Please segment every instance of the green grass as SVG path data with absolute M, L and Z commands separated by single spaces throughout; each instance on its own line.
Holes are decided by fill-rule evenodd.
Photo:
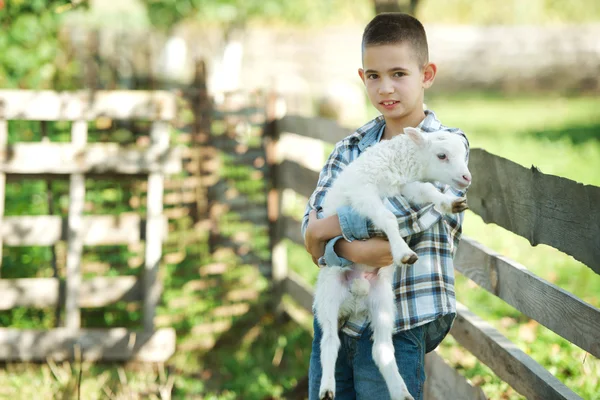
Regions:
M 467 133 L 472 147 L 484 148 L 490 152 L 510 159 L 526 167 L 537 166 L 542 172 L 566 177 L 582 183 L 600 186 L 600 130 L 600 99 L 588 97 L 577 98 L 555 97 L 505 97 L 473 93 L 457 95 L 431 95 L 427 100 L 427 104 L 445 125 L 461 128 Z M 479 316 L 490 322 L 525 352 L 585 399 L 600 399 L 600 361 L 527 317 L 459 274 L 456 283 L 457 299 Z M 593 306 L 600 307 L 600 277 L 589 268 L 570 257 L 548 246 L 530 246 L 527 240 L 492 224 L 485 224 L 480 217 L 467 211 L 464 227 L 464 234 L 523 265 L 542 278 L 572 293 Z M 517 393 L 459 345 L 449 336 L 440 347 L 440 352 L 456 367 L 475 384 L 480 385 L 491 399 L 522 399 Z M 302 247 L 290 244 L 288 255 L 292 268 L 310 282 L 314 282 L 318 271 Z

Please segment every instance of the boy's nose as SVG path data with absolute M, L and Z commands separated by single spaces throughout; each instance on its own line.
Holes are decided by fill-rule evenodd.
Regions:
M 379 90 L 379 93 L 382 94 L 388 94 L 393 93 L 393 87 L 389 85 L 382 85 Z
M 381 83 L 380 87 L 379 85 L 379 93 L 382 94 L 387 94 L 392 93 L 394 92 L 394 88 L 391 82 L 384 80 Z

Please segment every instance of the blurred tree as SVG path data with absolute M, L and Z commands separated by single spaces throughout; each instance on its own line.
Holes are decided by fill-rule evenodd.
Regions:
M 63 65 L 59 68 L 56 63 L 61 50 L 58 33 L 62 14 L 87 2 L 83 0 L 11 0 L 0 2 L 0 24 L 2 31 L 0 38 L 0 87 L 16 87 L 37 89 L 60 86 L 66 82 L 65 75 L 69 75 L 70 70 Z
M 140 0 L 147 8 L 150 21 L 156 27 L 168 30 L 179 22 L 186 20 L 195 20 L 211 24 L 219 23 L 228 25 L 232 24 L 240 25 L 250 21 L 257 21 L 269 23 L 280 23 L 304 25 L 340 22 L 347 20 L 362 20 L 369 11 L 369 0 L 354 2 L 350 3 L 344 0 L 298 0 L 292 1 L 270 0 L 189 0 L 185 1 L 175 0 Z
M 420 0 L 372 0 L 375 9 L 375 13 L 378 14 L 385 12 L 402 12 L 410 14 L 415 16 L 417 6 Z

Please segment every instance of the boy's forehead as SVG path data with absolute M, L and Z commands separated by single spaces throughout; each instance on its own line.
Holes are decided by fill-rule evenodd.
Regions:
M 405 42 L 398 42 L 400 43 L 377 45 L 371 45 L 363 47 L 362 57 L 363 69 L 384 70 L 392 68 L 400 67 L 408 69 L 410 68 L 419 67 L 419 61 L 416 53 L 410 44 Z

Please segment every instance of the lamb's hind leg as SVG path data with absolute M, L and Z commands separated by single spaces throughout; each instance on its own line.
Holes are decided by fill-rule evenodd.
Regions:
M 376 195 L 376 191 L 368 188 L 364 188 L 351 199 L 351 206 L 361 214 L 371 219 L 373 223 L 385 233 L 390 243 L 393 258 L 395 265 L 408 264 L 414 264 L 418 258 L 415 252 L 413 252 L 400 235 L 397 219 L 390 210 L 386 208 L 382 200 Z
M 322 336 L 320 344 L 322 374 L 319 395 L 319 400 L 328 399 L 333 399 L 335 395 L 335 367 L 338 354 L 341 343 L 338 334 L 338 322 L 340 307 L 349 296 L 350 292 L 347 286 L 343 284 L 342 269 L 338 267 L 324 267 L 319 274 L 318 281 L 316 286 L 314 304 L 315 312 L 315 316 L 322 329 Z
M 395 320 L 395 309 L 394 296 L 391 283 L 391 279 L 387 278 L 391 273 L 383 270 L 395 267 L 391 266 L 381 270 L 378 279 L 374 282 L 369 295 L 369 310 L 372 322 L 373 336 L 373 345 L 372 356 L 382 375 L 388 388 L 392 400 L 414 400 L 410 394 L 404 381 L 398 370 L 392 338 L 392 334 Z

